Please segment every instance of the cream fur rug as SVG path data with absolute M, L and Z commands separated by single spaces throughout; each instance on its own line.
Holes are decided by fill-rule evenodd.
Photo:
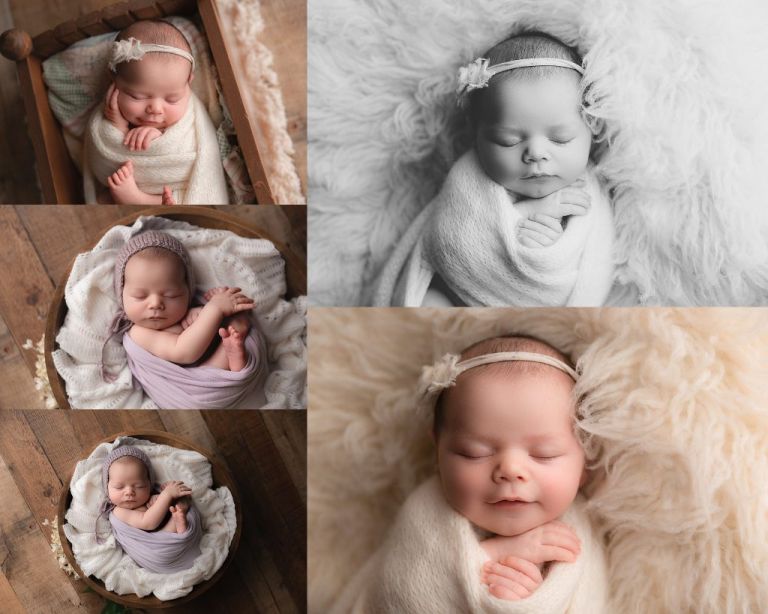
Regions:
M 587 489 L 590 514 L 606 537 L 611 603 L 608 611 L 635 614 L 653 612 L 722 614 L 760 611 L 768 601 L 768 495 L 768 311 L 733 309 L 492 309 L 387 309 L 311 310 L 312 353 L 310 357 L 309 466 L 313 469 L 309 485 L 309 611 L 325 612 L 363 562 L 382 543 L 398 509 L 409 493 L 434 470 L 428 425 L 415 419 L 412 392 L 422 366 L 448 351 L 458 351 L 472 342 L 499 333 L 524 332 L 543 338 L 573 356 L 583 370 L 576 394 L 586 394 L 580 428 L 593 470 Z
M 765 205 L 764 166 L 768 156 L 768 49 L 763 28 L 768 21 L 768 4 L 759 0 L 672 0 L 660 3 L 625 0 L 425 0 L 406 4 L 396 0 L 309 0 L 309 80 L 310 120 L 312 260 L 310 286 L 313 302 L 326 305 L 357 304 L 408 225 L 436 193 L 451 164 L 468 146 L 467 134 L 456 107 L 454 93 L 456 69 L 520 27 L 542 29 L 578 47 L 586 62 L 585 84 L 596 123 L 601 124 L 603 144 L 597 167 L 612 191 L 617 238 L 614 303 L 705 305 L 765 303 L 768 298 L 768 209 Z

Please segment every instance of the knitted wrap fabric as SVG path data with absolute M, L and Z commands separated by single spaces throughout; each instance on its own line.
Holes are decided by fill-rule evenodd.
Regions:
M 155 230 L 147 230 L 136 235 L 126 242 L 118 254 L 114 265 L 114 290 L 120 309 L 111 322 L 102 348 L 101 373 L 103 381 L 114 381 L 114 376 L 106 372 L 103 363 L 103 354 L 109 339 L 116 335 L 125 334 L 132 324 L 127 318 L 124 309 L 122 295 L 125 279 L 125 269 L 130 258 L 143 250 L 154 247 L 165 249 L 176 255 L 184 265 L 185 277 L 189 291 L 189 302 L 191 306 L 195 291 L 195 282 L 189 255 L 185 247 L 179 240 L 164 232 Z

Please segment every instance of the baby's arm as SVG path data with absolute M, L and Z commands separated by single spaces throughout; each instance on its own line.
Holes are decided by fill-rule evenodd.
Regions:
M 181 481 L 175 481 L 167 484 L 165 488 L 161 492 L 146 511 L 132 510 L 121 508 L 114 508 L 113 512 L 119 519 L 133 527 L 148 531 L 156 529 L 161 523 L 169 509 L 170 504 L 174 499 L 191 494 L 192 490 Z
M 253 300 L 240 293 L 240 288 L 227 288 L 226 290 L 213 296 L 201 310 L 196 319 L 182 333 L 177 334 L 149 329 L 139 326 L 132 327 L 129 333 L 136 343 L 157 357 L 179 364 L 191 364 L 198 360 L 204 353 L 217 333 L 222 319 L 233 314 L 252 309 L 254 305 Z
M 189 310 L 184 318 L 180 323 L 183 329 L 187 329 L 198 317 L 203 308 L 201 307 L 194 307 Z
M 109 87 L 106 94 L 103 113 L 105 118 L 112 123 L 115 127 L 119 129 L 122 134 L 127 134 L 129 130 L 129 123 L 122 115 L 119 109 L 117 99 L 118 99 L 119 91 L 113 82 Z

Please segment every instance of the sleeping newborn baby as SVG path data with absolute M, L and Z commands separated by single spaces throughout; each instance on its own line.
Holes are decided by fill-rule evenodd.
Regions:
M 126 554 L 140 566 L 157 573 L 171 573 L 191 567 L 200 552 L 199 545 L 202 533 L 201 521 L 197 511 L 190 501 L 191 489 L 180 481 L 171 481 L 161 485 L 159 493 L 153 494 L 154 474 L 150 460 L 142 450 L 132 446 L 118 446 L 106 457 L 102 466 L 102 481 L 107 498 L 102 507 L 102 513 L 109 513 L 109 520 L 116 540 Z
M 466 612 L 559 614 L 602 613 L 606 596 L 606 573 L 601 543 L 592 530 L 579 489 L 585 478 L 585 455 L 574 432 L 575 405 L 572 393 L 577 375 L 564 355 L 544 342 L 526 337 L 502 337 L 484 340 L 466 349 L 460 356 L 447 355 L 422 375 L 419 408 L 432 414 L 438 473 L 410 494 L 384 544 L 367 569 L 368 577 L 357 581 L 337 605 L 336 612 L 449 614 Z
M 87 201 L 96 196 L 92 178 L 108 188 L 115 204 L 226 204 L 228 199 L 215 130 L 205 108 L 190 88 L 194 73 L 194 59 L 189 45 L 182 33 L 172 25 L 164 21 L 144 20 L 133 23 L 118 34 L 113 46 L 109 65 L 112 77 L 103 108 L 97 108 L 91 116 L 86 134 L 84 175 Z
M 594 306 L 603 304 L 612 283 L 612 254 L 613 230 L 611 206 L 589 164 L 592 137 L 581 100 L 581 60 L 573 49 L 544 33 L 528 32 L 503 40 L 459 72 L 460 98 L 474 132 L 474 146 L 453 165 L 438 195 L 427 205 L 410 226 L 382 271 L 373 301 L 379 305 L 420 306 L 468 305 L 473 306 Z
M 124 333 L 123 342 L 131 372 L 153 401 L 163 409 L 184 408 L 228 408 L 234 406 L 260 382 L 265 360 L 260 332 L 247 314 L 255 304 L 237 288 L 225 287 L 214 288 L 204 293 L 204 306 L 192 306 L 195 287 L 189 255 L 181 242 L 166 233 L 150 230 L 134 236 L 123 247 L 116 260 L 114 281 L 116 294 L 123 309 L 116 315 L 110 330 L 114 334 Z

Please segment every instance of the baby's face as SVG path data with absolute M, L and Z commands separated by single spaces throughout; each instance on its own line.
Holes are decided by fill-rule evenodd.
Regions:
M 118 107 L 124 118 L 133 126 L 150 126 L 162 130 L 178 122 L 185 113 L 191 94 L 189 83 L 190 62 L 182 58 L 159 59 L 152 54 L 147 54 L 131 68 L 131 79 L 119 75 L 114 79 L 118 90 Z
M 139 252 L 128 260 L 125 270 L 123 293 L 123 305 L 127 318 L 135 324 L 155 330 L 163 330 L 180 322 L 187 313 L 189 305 L 189 290 L 187 286 L 183 264 L 178 258 L 148 257 Z
M 508 80 L 493 84 L 483 95 L 483 118 L 478 125 L 476 148 L 481 165 L 489 177 L 520 198 L 542 198 L 573 182 L 586 170 L 591 144 L 591 133 L 581 116 L 577 74 L 562 75 L 533 80 Z
M 452 507 L 474 524 L 497 535 L 515 536 L 559 517 L 566 511 L 576 496 L 584 470 L 584 453 L 572 429 L 574 408 L 571 392 L 573 384 L 568 376 L 554 369 L 539 372 L 503 374 L 485 371 L 464 379 L 460 376 L 456 385 L 444 398 L 444 421 L 438 437 L 438 467 L 445 496 Z
M 109 500 L 117 507 L 127 509 L 135 509 L 146 504 L 152 494 L 146 468 L 142 462 L 136 459 L 124 457 L 112 463 L 109 469 L 108 480 L 108 492 Z

